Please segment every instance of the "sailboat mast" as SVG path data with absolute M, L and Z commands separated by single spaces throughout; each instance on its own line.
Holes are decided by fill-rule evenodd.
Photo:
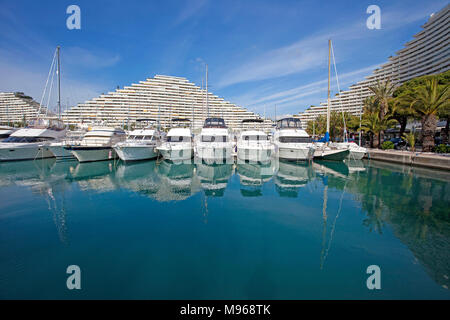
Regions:
M 208 98 L 208 66 L 206 63 L 206 102 L 207 116 L 209 119 L 209 115 Z
M 361 113 L 362 113 L 360 108 L 359 119 L 359 145 L 361 148 Z
M 328 44 L 328 54 L 329 52 L 328 59 L 328 86 L 327 105 L 327 126 L 326 130 L 328 134 L 330 131 L 330 79 L 331 63 L 330 64 L 331 57 L 331 39 L 329 39 Z
M 61 116 L 61 98 L 60 81 L 60 46 L 58 46 L 57 49 L 57 64 L 58 82 L 58 117 L 60 120 Z

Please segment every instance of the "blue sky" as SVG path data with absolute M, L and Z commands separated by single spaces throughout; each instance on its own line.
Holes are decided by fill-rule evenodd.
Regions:
M 71 105 L 158 74 L 164 74 L 185 77 L 200 86 L 204 76 L 205 62 L 209 68 L 209 86 L 214 94 L 261 114 L 273 115 L 275 104 L 278 114 L 293 114 L 326 100 L 327 60 L 327 38 L 333 39 L 341 90 L 355 82 L 361 80 L 377 66 L 383 63 L 418 32 L 431 14 L 443 8 L 449 1 L 326 1 L 256 0 L 236 1 L 232 0 L 150 1 L 79 1 L 7 1 L 1 0 L 0 5 L 0 91 L 23 91 L 40 101 L 55 47 L 61 44 L 62 103 Z M 66 26 L 66 7 L 76 3 L 81 9 L 81 30 L 68 30 Z M 381 30 L 370 30 L 366 27 L 367 7 L 374 4 L 381 8 Z M 333 92 L 338 91 L 333 81 Z

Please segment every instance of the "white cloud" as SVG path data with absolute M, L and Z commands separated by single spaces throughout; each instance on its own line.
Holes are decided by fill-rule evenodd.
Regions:
M 303 98 L 308 97 L 312 98 L 308 100 L 316 101 L 317 104 L 320 101 L 324 101 L 326 97 L 327 85 L 327 78 L 309 83 L 286 90 L 278 91 L 267 95 L 267 88 L 263 88 L 259 90 L 255 90 L 251 93 L 246 93 L 245 95 L 233 98 L 237 103 L 261 112 L 265 106 L 270 105 L 272 110 L 274 105 L 276 105 L 278 109 L 283 109 L 285 110 L 291 107 L 296 107 L 297 110 L 300 107 L 306 107 L 305 102 Z M 363 77 L 371 73 L 376 68 L 380 66 L 378 65 L 373 65 L 353 71 L 345 73 L 339 75 L 340 85 L 342 89 L 345 86 L 356 82 L 362 80 Z M 332 88 L 336 88 L 336 81 L 334 77 L 331 79 Z
M 97 50 L 95 54 L 90 50 L 78 47 L 66 47 L 68 48 L 63 48 L 64 52 L 64 59 L 71 65 L 93 68 L 101 68 L 113 66 L 120 61 L 120 56 L 117 54 L 112 54 L 104 52 Z
M 363 15 L 356 21 L 344 27 L 325 30 L 312 36 L 298 40 L 288 45 L 264 52 L 258 56 L 252 57 L 238 63 L 230 67 L 228 71 L 223 73 L 221 78 L 218 82 L 219 87 L 224 87 L 245 82 L 267 80 L 295 74 L 311 69 L 326 65 L 327 61 L 327 39 L 332 39 L 338 41 L 356 40 L 365 37 L 378 37 L 382 36 L 384 32 L 393 30 L 414 22 L 425 21 L 428 17 L 436 8 L 440 8 L 439 4 L 433 4 L 426 8 L 412 8 L 409 10 L 404 10 L 404 8 L 382 7 L 382 28 L 381 32 L 370 32 L 365 25 L 365 20 L 367 16 Z
M 189 19 L 199 12 L 207 3 L 209 1 L 205 0 L 188 0 L 178 16 L 175 20 L 174 22 L 174 26 L 181 24 Z

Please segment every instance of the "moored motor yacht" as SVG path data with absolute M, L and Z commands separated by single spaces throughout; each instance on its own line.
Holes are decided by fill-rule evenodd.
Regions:
M 39 118 L 29 122 L 27 127 L 18 130 L 13 133 L 6 139 L 0 142 L 0 161 L 31 160 L 38 158 L 50 158 L 54 156 L 48 148 L 48 142 L 57 141 L 65 136 L 66 131 L 66 127 L 60 120 L 48 118 Z
M 118 143 L 113 147 L 119 157 L 123 161 L 132 161 L 152 159 L 156 158 L 158 155 L 156 148 L 160 143 L 163 135 L 159 129 L 150 127 L 136 129 L 130 132 L 126 140 Z M 152 119 L 138 119 L 137 122 L 141 123 L 145 122 L 156 121 Z
M 237 143 L 237 155 L 238 159 L 242 160 L 246 160 L 258 162 L 266 162 L 270 160 L 274 152 L 274 147 L 271 141 L 269 136 L 264 132 L 256 128 L 243 130 L 240 134 Z M 261 123 L 264 121 L 261 119 L 244 119 L 241 124 L 248 123 Z
M 224 119 L 220 118 L 206 118 L 200 134 L 195 141 L 195 154 L 197 158 L 205 161 L 206 162 L 213 162 L 222 163 L 223 160 L 232 159 L 233 143 L 230 132 L 225 123 Z
M 58 160 L 69 160 L 76 159 L 72 153 L 70 149 L 66 149 L 65 147 L 70 145 L 75 144 L 82 139 L 86 132 L 85 130 L 79 130 L 75 131 L 66 131 L 66 137 L 61 141 L 56 142 L 52 142 L 47 145 L 48 148 L 56 158 Z
M 103 126 L 93 127 L 93 128 L 85 134 L 82 140 L 70 145 L 65 146 L 65 149 L 70 150 L 79 162 L 85 162 L 109 160 L 118 158 L 115 151 L 114 152 L 113 145 L 126 139 L 126 134 L 122 129 Z
M 277 121 L 276 132 L 275 130 L 274 139 L 275 151 L 277 152 L 277 156 L 281 159 L 294 161 L 301 160 L 309 160 L 313 158 L 314 150 L 311 138 L 306 131 L 302 129 L 300 119 L 291 117 L 289 117 Z
M 189 127 L 189 120 L 181 118 L 175 118 L 177 119 L 172 119 L 171 128 L 167 134 L 165 141 L 160 144 L 156 149 L 160 152 L 164 159 L 174 161 L 191 159 L 193 156 L 193 148 L 192 133 Z

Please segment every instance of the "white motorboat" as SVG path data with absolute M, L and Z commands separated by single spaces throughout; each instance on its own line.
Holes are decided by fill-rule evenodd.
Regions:
M 257 162 L 266 162 L 270 161 L 272 156 L 274 152 L 274 147 L 268 135 L 264 132 L 255 128 L 253 129 L 248 129 L 241 132 L 237 142 L 237 155 L 238 159 L 246 161 L 247 160 Z M 244 123 L 261 123 L 264 121 L 261 119 L 246 119 L 241 122 Z
M 201 131 L 195 142 L 195 154 L 197 158 L 205 161 L 206 162 L 210 162 L 223 163 L 223 161 L 232 158 L 233 144 L 229 130 L 225 125 L 225 121 L 221 118 L 207 118 Z
M 175 118 L 177 119 L 172 119 L 172 127 L 169 131 L 164 142 L 160 143 L 162 144 L 156 148 L 161 154 L 163 158 L 172 161 L 183 160 L 187 160 L 193 158 L 193 148 L 192 133 L 189 127 L 189 120 L 180 118 Z
M 302 129 L 300 119 L 291 117 L 289 118 L 285 118 L 277 121 L 277 125 L 274 137 L 275 150 L 279 159 L 294 161 L 303 160 L 309 160 L 313 158 L 314 150 L 311 138 L 306 131 Z
M 117 158 L 117 155 L 113 148 L 115 144 L 126 139 L 126 134 L 122 129 L 103 126 L 94 127 L 85 134 L 82 140 L 71 145 L 65 146 L 65 149 L 70 150 L 79 162 L 87 162 L 109 160 Z
M 118 143 L 113 147 L 119 157 L 123 161 L 132 161 L 152 159 L 156 158 L 158 155 L 158 150 L 155 148 L 161 143 L 162 133 L 157 129 L 149 127 L 146 128 L 136 129 L 130 132 L 126 140 Z M 155 121 L 150 119 L 139 119 L 138 122 L 149 121 Z
M 0 142 L 0 161 L 29 160 L 54 157 L 53 153 L 48 148 L 48 142 L 57 141 L 65 136 L 66 131 L 66 127 L 60 120 L 52 119 L 39 118 L 29 122 L 27 127 L 18 130 L 13 133 L 6 139 Z

